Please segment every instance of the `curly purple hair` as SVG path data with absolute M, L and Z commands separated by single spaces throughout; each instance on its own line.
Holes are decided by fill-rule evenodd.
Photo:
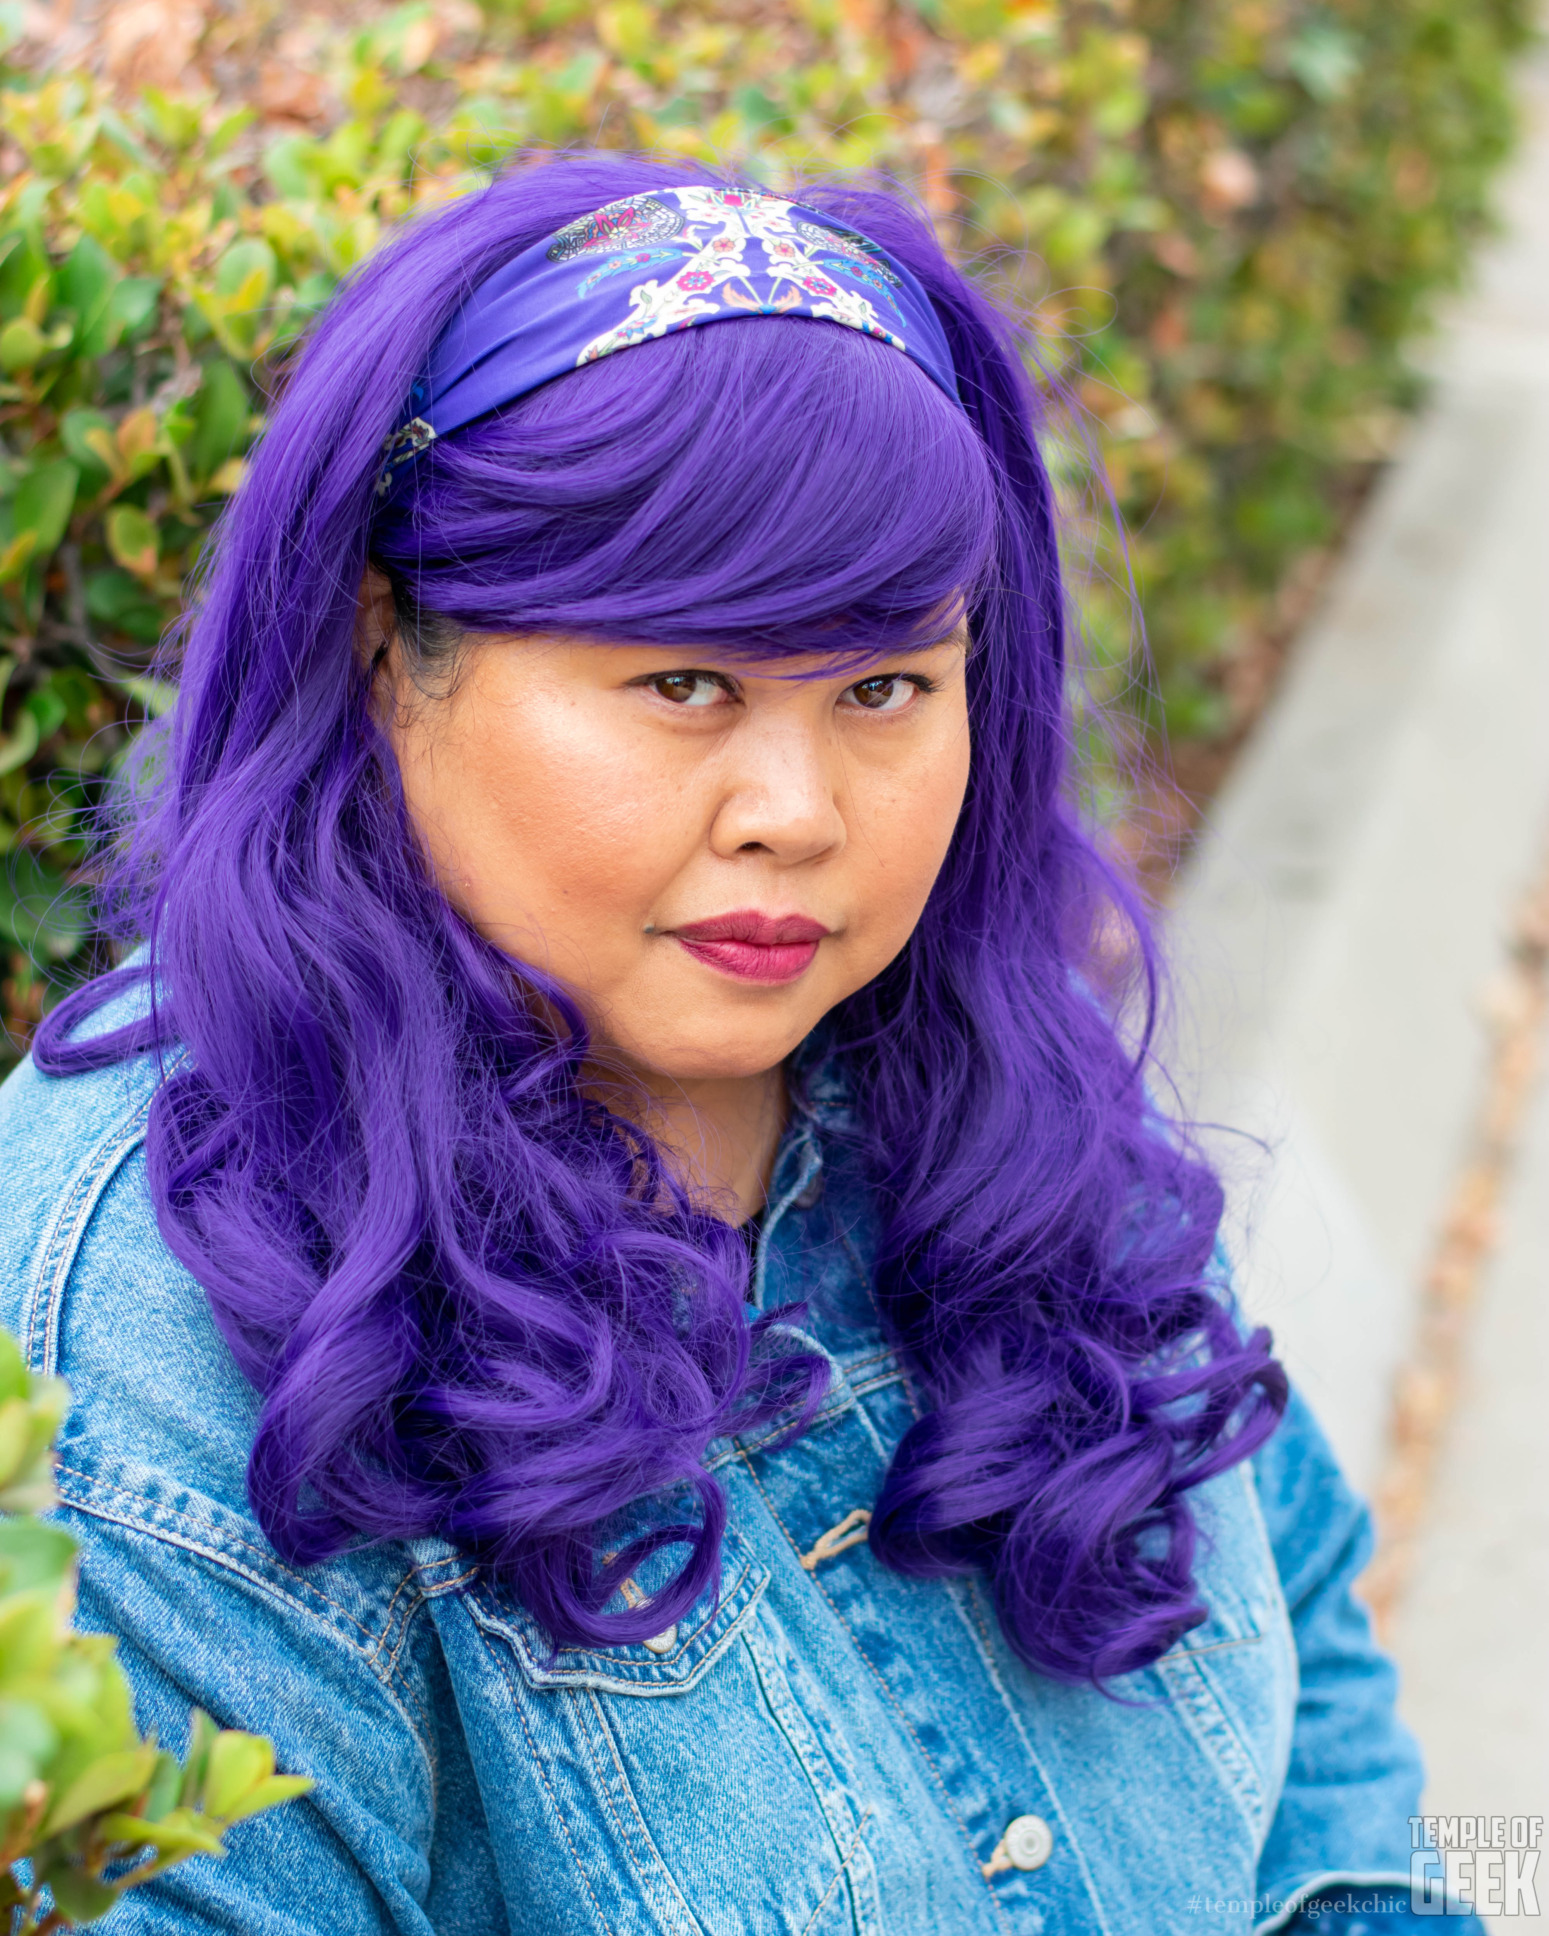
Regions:
M 149 1177 L 163 1237 L 198 1280 L 263 1409 L 248 1476 L 253 1509 L 281 1555 L 307 1564 L 359 1540 L 440 1535 L 501 1574 L 559 1644 L 638 1641 L 685 1613 L 716 1576 L 726 1506 L 702 1459 L 710 1439 L 782 1415 L 799 1431 L 821 1396 L 822 1366 L 747 1314 L 744 1246 L 673 1183 L 658 1152 L 582 1092 L 585 1031 L 572 999 L 474 934 L 426 876 L 354 649 L 357 594 L 368 561 L 390 574 L 408 647 L 432 668 L 468 629 L 713 645 L 766 659 L 824 648 L 863 659 L 940 633 L 941 612 L 967 601 L 974 761 L 960 826 L 923 918 L 901 957 L 824 1024 L 853 1086 L 885 1227 L 875 1286 L 882 1313 L 932 1406 L 899 1445 L 870 1526 L 879 1560 L 912 1575 L 985 1572 L 1011 1644 L 1048 1675 L 1104 1680 L 1151 1661 L 1200 1619 L 1189 1490 L 1255 1450 L 1274 1427 L 1286 1390 L 1264 1332 L 1245 1337 L 1212 1269 L 1219 1184 L 1147 1099 L 1148 1047 L 1127 1046 L 1095 965 L 1117 912 L 1134 936 L 1132 984 L 1149 1019 L 1157 978 L 1144 910 L 1071 806 L 1065 619 L 1051 490 L 1035 439 L 1039 409 L 1010 324 L 947 260 L 926 222 L 886 193 L 809 185 L 803 199 L 874 237 L 923 283 L 947 333 L 965 408 L 959 411 L 901 355 L 850 330 L 759 316 L 668 336 L 572 373 L 436 444 L 383 506 L 373 496 L 382 446 L 437 335 L 469 290 L 507 258 L 599 205 L 706 172 L 618 156 L 523 167 L 404 228 L 343 285 L 319 321 L 225 518 L 181 642 L 179 703 L 147 743 L 111 848 L 105 918 L 156 961 L 155 997 L 143 1021 L 93 1038 L 77 1026 L 133 968 L 69 997 L 37 1033 L 36 1062 L 56 1074 L 180 1044 L 149 1117 Z M 679 1573 L 644 1607 L 602 1611 L 640 1547 L 602 1561 L 599 1527 L 635 1499 L 687 1482 L 698 1492 L 698 1520 L 651 1536 L 688 1545 Z

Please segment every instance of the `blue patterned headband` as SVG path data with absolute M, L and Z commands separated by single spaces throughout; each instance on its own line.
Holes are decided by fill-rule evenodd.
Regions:
M 907 354 L 955 402 L 958 397 L 950 350 L 930 300 L 914 276 L 867 239 L 828 218 L 759 191 L 705 185 L 660 189 L 618 201 L 578 220 L 506 263 L 477 288 L 435 342 L 426 373 L 409 394 L 410 418 L 387 438 L 377 494 L 386 497 L 398 470 L 436 440 L 564 373 L 617 351 L 685 327 L 760 314 L 825 320 L 861 331 Z

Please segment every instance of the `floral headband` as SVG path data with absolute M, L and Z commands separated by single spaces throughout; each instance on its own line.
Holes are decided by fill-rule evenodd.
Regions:
M 755 315 L 779 315 L 833 322 L 866 333 L 906 354 L 955 402 L 959 400 L 950 351 L 930 299 L 911 272 L 851 228 L 763 192 L 705 185 L 661 189 L 611 203 L 520 254 L 481 283 L 437 340 L 426 373 L 409 393 L 409 419 L 388 437 L 376 494 L 386 497 L 398 471 L 438 438 L 529 392 L 564 372 L 680 328 Z

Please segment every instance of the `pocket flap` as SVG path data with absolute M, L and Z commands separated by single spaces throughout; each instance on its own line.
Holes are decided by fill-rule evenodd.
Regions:
M 746 1626 L 769 1580 L 769 1570 L 751 1554 L 734 1533 L 728 1532 L 722 1541 L 722 1577 L 719 1598 L 709 1592 L 667 1632 L 648 1641 L 612 1647 L 567 1647 L 554 1651 L 546 1631 L 499 1585 L 482 1580 L 470 1595 L 470 1609 L 479 1627 L 509 1644 L 525 1681 L 535 1690 L 574 1687 L 641 1696 L 663 1696 L 684 1692 L 694 1686 Z

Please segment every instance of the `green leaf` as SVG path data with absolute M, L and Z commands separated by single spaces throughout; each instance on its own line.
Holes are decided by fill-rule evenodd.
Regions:
M 89 921 L 89 901 L 85 890 L 48 869 L 30 848 L 17 847 L 0 857 L 0 939 L 7 938 L 31 957 L 66 960 L 85 940 Z
M 39 742 L 45 741 L 55 733 L 67 718 L 68 710 L 66 700 L 50 679 L 27 694 L 25 706 L 37 723 Z
M 226 1819 L 232 1822 L 239 1821 L 312 1791 L 316 1784 L 310 1777 L 271 1775 L 257 1784 L 235 1808 L 227 1812 Z
M 60 717 L 74 734 L 90 730 L 89 710 L 100 693 L 98 687 L 80 666 L 58 666 L 49 672 L 38 690 L 47 691 L 52 703 L 60 708 Z
M 10 1595 L 0 1601 L 0 1684 L 17 1686 L 56 1650 L 59 1619 L 55 1593 L 51 1590 L 34 1588 Z
M 222 155 L 240 135 L 258 119 L 257 112 L 252 106 L 244 105 L 225 115 L 205 140 L 203 147 L 206 158 L 215 159 Z
M 47 1511 L 59 1502 L 53 1481 L 51 1460 L 36 1463 L 19 1474 L 0 1491 L 0 1513 L 15 1514 L 32 1514 Z
M 26 1397 L 29 1387 L 29 1377 L 25 1361 L 15 1339 L 7 1332 L 0 1328 L 0 1399 Z M 14 661 L 0 660 L 0 695 L 3 695 L 7 678 L 14 665 Z
M 41 557 L 52 553 L 63 538 L 74 503 L 79 477 L 77 466 L 62 460 L 40 466 L 27 474 L 18 486 L 13 505 L 13 528 L 18 536 L 30 531 L 34 534 L 34 556 Z
M 160 143 L 166 147 L 179 152 L 189 147 L 199 134 L 201 116 L 199 106 L 192 102 L 172 98 L 160 89 L 146 86 L 140 94 L 140 107 L 143 120 Z
M 214 281 L 215 294 L 228 299 L 241 298 L 244 304 L 259 304 L 266 300 L 274 285 L 278 267 L 273 249 L 261 237 L 247 237 L 235 241 L 225 250 L 217 266 Z
M 58 1735 L 50 1719 L 36 1703 L 24 1700 L 0 1699 L 0 1812 L 14 1807 L 31 1783 L 39 1778 L 56 1748 Z
M 120 326 L 123 334 L 132 340 L 141 334 L 157 315 L 162 286 L 160 279 L 149 277 L 124 277 L 113 290 L 109 305 L 109 317 Z
M 337 277 L 327 271 L 318 271 L 306 277 L 296 286 L 293 311 L 305 314 L 321 309 L 331 296 L 337 286 Z
M 1332 21 L 1314 20 L 1302 28 L 1287 50 L 1286 64 L 1292 74 L 1316 101 L 1325 102 L 1337 100 L 1347 92 L 1361 68 L 1361 49 L 1353 36 Z
M 162 1855 L 177 1858 L 196 1853 L 222 1856 L 225 1851 L 220 1835 L 204 1818 L 188 1808 L 177 1808 L 156 1820 L 124 1813 L 114 1813 L 104 1817 L 98 1827 L 107 1840 L 137 1847 L 153 1847 Z
M 154 572 L 159 554 L 159 533 L 156 524 L 144 511 L 133 505 L 117 505 L 109 512 L 106 522 L 106 533 L 109 550 L 117 562 L 140 578 L 147 578 Z
M 31 1435 L 31 1411 L 24 1398 L 13 1396 L 0 1401 L 0 1486 L 7 1484 L 27 1453 Z
M 58 273 L 58 294 L 60 302 L 76 314 L 75 342 L 79 356 L 98 357 L 111 347 L 118 332 L 109 308 L 120 273 L 100 243 L 89 235 L 82 235 Z
M 155 1774 L 147 1790 L 143 1812 L 146 1819 L 153 1822 L 160 1821 L 176 1806 L 182 1779 L 182 1768 L 175 1757 L 162 1751 L 158 1756 Z
M 32 369 L 46 353 L 48 344 L 42 330 L 29 317 L 16 317 L 0 331 L 0 368 L 8 377 Z
M 204 1809 L 215 1818 L 235 1819 L 242 1803 L 259 1784 L 274 1774 L 273 1746 L 265 1739 L 235 1730 L 221 1730 L 211 1744 L 202 1797 Z
M 245 448 L 250 406 L 247 388 L 230 362 L 222 359 L 207 365 L 199 395 L 194 441 L 190 452 L 194 475 L 202 479 L 208 478 L 230 457 Z
M 265 175 L 277 195 L 285 200 L 305 201 L 314 191 L 317 144 L 313 138 L 300 134 L 280 135 L 265 148 L 262 165 Z
M 89 478 L 104 479 L 116 468 L 116 450 L 113 443 L 113 427 L 108 417 L 98 409 L 76 408 L 65 413 L 60 425 L 60 439 L 68 455 Z
M 31 1783 L 38 1778 L 38 1762 L 31 1755 L 0 1742 L 0 1812 L 8 1812 L 19 1803 Z M 5 1905 L 0 1897 L 0 1908 Z
M 7 235 L 4 253 L 0 257 L 0 315 L 10 318 L 21 314 L 30 293 L 49 270 L 49 261 L 40 249 L 34 234 L 28 232 L 24 223 L 23 229 Z
M 82 1821 L 140 1795 L 148 1785 L 156 1768 L 157 1750 L 144 1743 L 137 1748 L 111 1751 L 95 1759 L 66 1789 L 50 1809 L 40 1832 L 50 1837 Z
M 86 602 L 89 615 L 149 645 L 158 641 L 168 616 L 148 593 L 144 585 L 126 573 L 115 569 L 88 574 L 85 582 Z
M 117 682 L 123 690 L 145 707 L 148 714 L 154 718 L 163 716 L 171 710 L 177 699 L 177 688 L 171 684 L 149 677 L 124 678 Z
M 8 1593 L 28 1590 L 46 1585 L 57 1586 L 68 1577 L 75 1555 L 75 1542 L 62 1528 L 26 1518 L 7 1518 L 0 1521 L 0 1590 Z
M 113 1908 L 122 1892 L 122 1886 L 106 1883 L 88 1874 L 83 1868 L 71 1864 L 53 1867 L 45 1877 L 58 1909 L 71 1923 L 82 1925 L 97 1922 Z
M 18 713 L 11 735 L 0 741 L 0 776 L 26 765 L 36 752 L 40 741 L 38 719 L 30 710 L 24 709 Z M 34 533 L 24 534 L 28 542 L 29 554 Z
M 189 1740 L 184 1759 L 183 1775 L 179 1798 L 180 1806 L 192 1806 L 198 1799 L 204 1784 L 211 1749 L 217 1733 L 214 1723 L 202 1710 L 196 1709 L 191 1712 Z

